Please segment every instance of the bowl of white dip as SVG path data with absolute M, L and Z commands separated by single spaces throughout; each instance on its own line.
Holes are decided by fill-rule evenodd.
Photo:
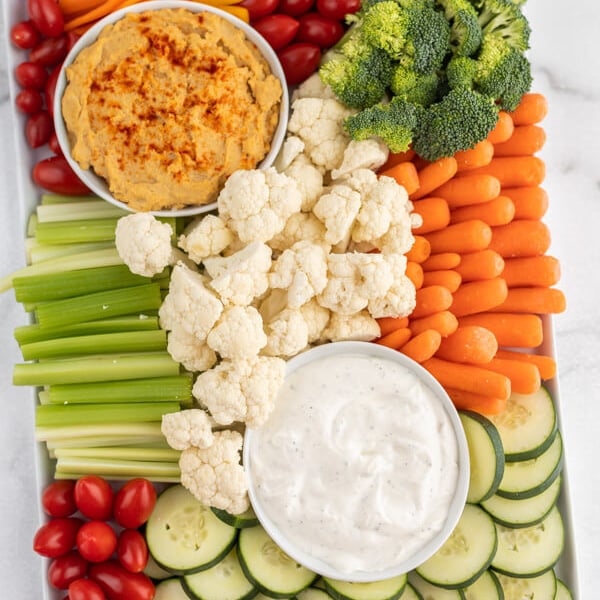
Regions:
M 258 430 L 246 429 L 243 452 L 251 503 L 263 527 L 284 552 L 297 562 L 323 576 L 345 581 L 368 582 L 391 578 L 414 569 L 434 554 L 451 534 L 464 508 L 469 483 L 469 456 L 465 435 L 456 410 L 442 386 L 422 367 L 399 352 L 374 344 L 362 342 L 337 342 L 316 347 L 288 361 L 285 381 L 269 421 Z

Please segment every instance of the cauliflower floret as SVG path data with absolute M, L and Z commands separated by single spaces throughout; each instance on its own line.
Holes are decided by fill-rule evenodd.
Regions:
M 323 191 L 323 175 L 319 169 L 314 165 L 306 155 L 302 153 L 297 156 L 290 165 L 284 171 L 286 175 L 294 180 L 302 196 L 301 210 L 304 212 L 310 211 Z
M 324 223 L 326 228 L 325 241 L 329 244 L 335 245 L 341 242 L 348 237 L 358 213 L 361 205 L 361 195 L 346 185 L 335 185 L 328 189 L 327 193 L 321 196 L 313 208 L 313 212 L 318 219 Z
M 380 140 L 376 138 L 370 138 L 363 140 L 352 140 L 345 149 L 342 162 L 339 167 L 331 172 L 331 178 L 335 180 L 357 169 L 365 169 L 376 170 L 380 167 L 387 161 L 389 153 L 389 148 Z
M 341 315 L 334 312 L 331 316 L 328 325 L 322 333 L 323 338 L 333 341 L 343 341 L 347 340 L 356 341 L 370 341 L 381 336 L 381 331 L 379 325 L 375 319 L 365 310 L 353 315 Z
M 300 98 L 326 98 L 335 99 L 336 97 L 330 86 L 324 84 L 317 71 L 315 73 L 302 82 L 294 91 L 292 95 L 292 102 Z
M 276 395 L 283 382 L 285 366 L 285 361 L 279 358 L 259 356 L 252 359 L 224 360 L 212 369 L 199 375 L 193 387 L 193 395 L 207 409 L 218 424 L 228 425 L 236 421 L 245 422 L 248 427 L 255 428 L 264 424 L 274 407 Z
M 406 267 L 406 257 L 399 254 L 390 254 L 385 256 L 386 262 L 390 265 L 393 275 L 393 282 L 387 291 L 383 292 L 383 288 L 379 295 L 370 299 L 368 305 L 369 312 L 374 318 L 393 317 L 401 317 L 408 316 L 413 310 L 415 306 L 415 288 L 413 282 L 405 275 Z
M 383 255 L 377 254 L 347 253 L 345 254 L 330 254 L 328 258 L 328 267 L 329 277 L 328 282 L 322 293 L 317 298 L 318 303 L 334 312 L 346 315 L 351 315 L 357 313 L 366 308 L 371 298 L 377 298 L 389 290 L 393 282 L 393 274 L 391 266 L 385 259 Z
M 224 310 L 220 318 L 207 337 L 208 346 L 218 353 L 221 357 L 230 359 L 251 358 L 257 355 L 262 348 L 267 344 L 267 337 L 264 332 L 262 319 L 260 313 L 252 306 L 232 306 Z
M 243 466 L 240 463 L 240 456 L 243 440 L 241 434 L 235 431 L 224 430 L 214 433 L 214 443 L 209 447 L 204 449 L 193 447 L 184 450 L 180 457 L 179 464 L 181 472 L 181 482 L 202 504 L 228 511 L 232 514 L 239 514 L 246 511 L 249 507 L 249 502 L 247 494 L 247 482 Z
M 321 246 L 307 241 L 296 242 L 291 248 L 284 251 L 274 263 L 274 267 L 270 275 L 270 287 L 275 288 L 287 289 L 289 308 L 299 308 L 324 289 L 327 282 L 327 253 Z
M 182 329 L 177 328 L 168 333 L 168 339 L 167 350 L 173 359 L 177 362 L 181 363 L 187 371 L 200 372 L 209 369 L 216 363 L 217 359 L 215 352 L 203 341 L 191 335 Z
M 331 314 L 329 310 L 323 307 L 314 298 L 300 308 L 300 311 L 307 324 L 308 330 L 308 343 L 311 344 L 321 340 L 323 331 L 327 327 Z
M 228 229 L 224 221 L 217 216 L 210 214 L 204 217 L 196 219 L 189 224 L 178 240 L 178 246 L 187 253 L 190 258 L 196 263 L 200 263 L 204 258 L 220 254 L 234 239 L 233 233 Z
M 281 148 L 274 162 L 274 165 L 278 172 L 284 172 L 289 167 L 296 157 L 304 151 L 304 142 L 296 136 L 291 135 L 287 137 L 283 143 Z
M 290 247 L 295 243 L 301 241 L 307 241 L 324 244 L 324 240 L 326 229 L 323 223 L 312 213 L 303 213 L 299 212 L 292 215 L 288 220 L 282 232 L 270 240 L 269 239 L 268 245 L 275 250 L 282 251 Z
M 267 333 L 267 344 L 263 350 L 263 353 L 270 356 L 277 356 L 290 357 L 295 355 L 305 348 L 308 344 L 308 325 L 299 309 L 286 308 L 265 324 L 265 328 Z
M 343 127 L 344 120 L 356 111 L 348 108 L 335 99 L 329 98 L 303 97 L 294 101 L 292 105 L 292 111 L 287 130 L 299 136 L 305 144 L 305 152 L 314 164 L 327 170 L 331 170 L 339 166 L 342 162 L 344 151 L 350 140 Z
M 357 192 L 363 197 L 368 194 L 372 187 L 377 184 L 378 178 L 377 174 L 372 170 L 362 168 L 364 169 L 357 169 L 345 175 L 335 182 L 349 187 Z
M 240 305 L 245 306 L 251 304 L 254 298 L 265 293 L 268 287 L 268 274 L 272 264 L 271 256 L 272 252 L 268 246 L 259 242 L 253 242 L 234 254 L 227 257 L 207 257 L 203 262 L 207 272 L 212 278 L 209 284 L 220 296 L 224 303 Z
M 386 233 L 378 239 L 373 240 L 373 243 L 380 252 L 387 255 L 398 254 L 402 255 L 408 252 L 412 247 L 414 243 L 414 236 L 411 229 L 412 225 L 410 215 L 405 214 L 400 222 L 392 223 Z
M 223 304 L 212 291 L 205 287 L 204 278 L 181 263 L 179 263 L 173 268 L 169 288 L 169 292 L 159 310 L 160 325 L 163 329 L 170 330 L 180 329 L 201 341 L 205 340 L 209 332 L 222 313 Z
M 277 234 L 282 231 L 288 218 L 301 209 L 302 197 L 293 179 L 271 167 L 264 170 L 237 170 L 227 180 L 217 199 L 218 210 L 221 217 L 243 242 L 266 242 Z
M 191 447 L 202 448 L 208 448 L 213 444 L 215 437 L 212 430 L 212 422 L 206 411 L 199 409 L 189 409 L 163 415 L 162 418 L 161 431 L 170 447 L 176 450 L 184 450 Z

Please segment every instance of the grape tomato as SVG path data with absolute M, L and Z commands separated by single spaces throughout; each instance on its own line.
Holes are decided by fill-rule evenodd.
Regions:
M 327 48 L 333 46 L 340 40 L 344 33 L 344 28 L 340 22 L 323 16 L 315 12 L 303 14 L 299 19 L 299 28 L 296 37 L 296 42 L 306 42 L 314 44 L 322 48 Z
M 154 597 L 155 589 L 153 584 L 149 577 L 142 573 L 131 573 L 121 566 L 117 561 L 112 560 L 103 563 L 92 565 L 89 571 L 89 577 L 99 585 L 110 600 L 150 600 Z
M 121 565 L 127 570 L 134 573 L 140 572 L 144 570 L 148 561 L 148 549 L 146 541 L 143 535 L 136 529 L 125 529 L 119 534 L 117 549 L 117 557 Z
M 88 564 L 75 549 L 67 554 L 54 559 L 51 563 L 48 570 L 48 579 L 50 584 L 57 589 L 67 589 L 71 583 L 85 576 L 88 568 Z
M 293 43 L 278 52 L 278 56 L 285 74 L 288 85 L 292 85 L 299 84 L 314 73 L 320 61 L 321 55 L 319 47 L 313 44 L 305 43 Z
M 361 0 L 316 0 L 317 4 L 317 11 L 325 17 L 342 22 L 347 14 L 352 14 L 358 11 L 361 5 Z
M 63 156 L 52 156 L 52 157 L 41 160 L 35 165 L 32 172 L 32 176 L 34 183 L 44 189 L 58 194 L 71 195 L 85 195 L 90 193 L 89 188 L 79 179 Z M 81 509 L 78 503 L 79 511 Z
M 28 145 L 32 148 L 37 148 L 47 144 L 54 130 L 54 125 L 52 119 L 47 111 L 41 111 L 28 117 L 25 126 L 25 135 Z
M 89 519 L 98 520 L 108 520 L 112 515 L 114 493 L 109 483 L 103 478 L 93 475 L 88 475 L 77 480 L 74 489 L 74 495 L 76 504 L 81 513 Z M 58 157 L 53 157 L 47 161 L 54 161 L 53 164 L 63 167 L 63 163 L 70 167 L 64 158 Z M 76 178 L 76 175 L 71 171 L 72 175 Z
M 37 63 L 26 61 L 19 64 L 15 69 L 15 78 L 21 87 L 26 88 L 32 88 L 38 90 L 43 90 L 48 77 L 48 73 L 44 67 Z
M 63 61 L 68 52 L 68 39 L 66 35 L 61 35 L 60 37 L 43 39 L 30 50 L 29 57 L 30 61 L 37 63 L 44 66 L 53 66 Z
M 300 26 L 299 22 L 291 16 L 282 14 L 273 14 L 264 17 L 253 23 L 253 27 L 262 35 L 274 50 L 279 50 L 291 42 L 296 35 Z
M 68 598 L 71 600 L 106 600 L 106 596 L 99 585 L 90 579 L 77 579 L 69 585 L 68 589 L 69 593 Z
M 55 37 L 60 35 L 64 30 L 64 16 L 56 0 L 27 0 L 27 8 L 30 19 L 39 32 L 48 37 Z
M 24 50 L 32 49 L 34 47 L 38 44 L 41 38 L 39 33 L 31 21 L 21 21 L 12 26 L 10 33 L 11 42 L 17 47 Z
M 279 0 L 244 0 L 240 5 L 248 10 L 250 21 L 252 22 L 272 13 L 278 8 Z
M 81 526 L 77 533 L 76 540 L 77 547 L 82 557 L 90 562 L 97 563 L 107 561 L 116 549 L 117 545 L 117 537 L 114 531 L 110 525 L 103 521 L 92 520 L 85 523 Z
M 41 110 L 44 100 L 42 95 L 38 90 L 31 88 L 27 88 L 20 91 L 15 98 L 15 105 L 19 111 L 25 114 L 34 114 Z
M 118 524 L 125 528 L 135 529 L 139 527 L 147 521 L 151 514 L 156 502 L 156 492 L 151 482 L 143 478 L 135 478 L 125 483 L 118 491 L 115 497 L 114 504 L 114 517 Z
M 66 518 L 55 518 L 40 527 L 35 534 L 33 542 L 33 550 L 40 555 L 50 558 L 55 558 L 66 554 L 75 546 L 77 533 L 82 523 L 80 519 L 70 517 Z
M 62 156 L 63 154 L 62 150 L 58 141 L 58 138 L 55 131 L 53 131 L 49 139 L 48 144 L 50 149 L 55 155 Z
M 278 11 L 284 14 L 295 17 L 299 16 L 310 11 L 314 4 L 315 0 L 280 0 Z

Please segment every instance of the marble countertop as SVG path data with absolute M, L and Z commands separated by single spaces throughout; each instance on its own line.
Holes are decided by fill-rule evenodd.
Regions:
M 597 467 L 600 423 L 600 313 L 597 306 L 600 293 L 600 237 L 600 178 L 598 167 L 600 147 L 600 4 L 595 0 L 578 0 L 574 2 L 549 2 L 542 0 L 529 0 L 526 9 L 533 31 L 529 56 L 533 67 L 534 81 L 533 90 L 546 94 L 551 110 L 544 124 L 549 139 L 541 155 L 547 165 L 547 177 L 544 186 L 550 195 L 551 207 L 546 218 L 553 235 L 551 253 L 561 259 L 563 275 L 560 286 L 567 294 L 568 310 L 554 319 L 566 454 L 582 599 L 595 599 L 600 523 L 598 500 L 600 493 L 600 471 Z M 22 359 L 12 335 L 13 326 L 25 323 L 25 315 L 10 292 L 0 296 L 0 475 L 3 481 L 0 497 L 0 578 L 2 582 L 2 597 L 22 600 L 40 598 L 42 563 L 31 549 L 31 542 L 38 523 L 33 432 L 33 408 L 29 390 L 11 386 L 12 365 Z M 24 259 L 15 169 L 19 157 L 14 145 L 12 113 L 8 89 L 9 77 L 4 35 L 5 24 L 0 22 L 0 195 L 0 276 L 24 265 Z

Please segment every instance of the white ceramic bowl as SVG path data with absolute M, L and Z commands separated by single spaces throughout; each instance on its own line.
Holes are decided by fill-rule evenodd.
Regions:
M 181 0 L 157 0 L 136 4 L 114 12 L 105 17 L 84 33 L 71 50 L 65 60 L 57 81 L 54 103 L 54 115 L 55 129 L 59 144 L 67 161 L 82 181 L 97 195 L 116 206 L 128 211 L 133 212 L 131 207 L 113 197 L 105 179 L 96 175 L 92 169 L 83 170 L 72 158 L 66 127 L 62 117 L 61 102 L 67 84 L 65 70 L 75 59 L 81 50 L 95 42 L 100 32 L 106 25 L 116 22 L 128 13 L 137 13 L 153 10 L 182 8 L 197 13 L 206 11 L 216 14 L 229 21 L 244 32 L 248 40 L 255 44 L 268 63 L 272 72 L 282 83 L 282 97 L 280 103 L 278 124 L 271 142 L 270 150 L 258 167 L 266 168 L 272 165 L 282 145 L 286 132 L 289 108 L 289 95 L 282 66 L 276 54 L 268 43 L 255 29 L 231 14 L 214 7 L 200 3 Z M 216 209 L 216 202 L 208 204 L 188 207 L 180 209 L 153 211 L 148 212 L 157 216 L 183 216 L 199 214 Z
M 357 355 L 373 356 L 393 361 L 412 373 L 431 390 L 448 416 L 457 441 L 458 475 L 455 489 L 442 529 L 410 557 L 388 569 L 374 572 L 358 571 L 351 573 L 341 572 L 308 553 L 302 548 L 284 536 L 268 515 L 268 508 L 262 503 L 253 478 L 251 457 L 253 441 L 261 430 L 246 429 L 244 440 L 243 459 L 247 475 L 250 501 L 259 520 L 264 528 L 278 546 L 293 559 L 307 568 L 323 576 L 344 581 L 361 582 L 369 582 L 387 579 L 406 573 L 423 563 L 438 550 L 451 534 L 461 516 L 466 500 L 469 483 L 469 455 L 465 434 L 457 412 L 448 395 L 436 379 L 417 363 L 399 352 L 373 343 L 348 341 L 325 344 L 309 350 L 291 359 L 286 365 L 286 376 L 309 363 L 332 356 Z

